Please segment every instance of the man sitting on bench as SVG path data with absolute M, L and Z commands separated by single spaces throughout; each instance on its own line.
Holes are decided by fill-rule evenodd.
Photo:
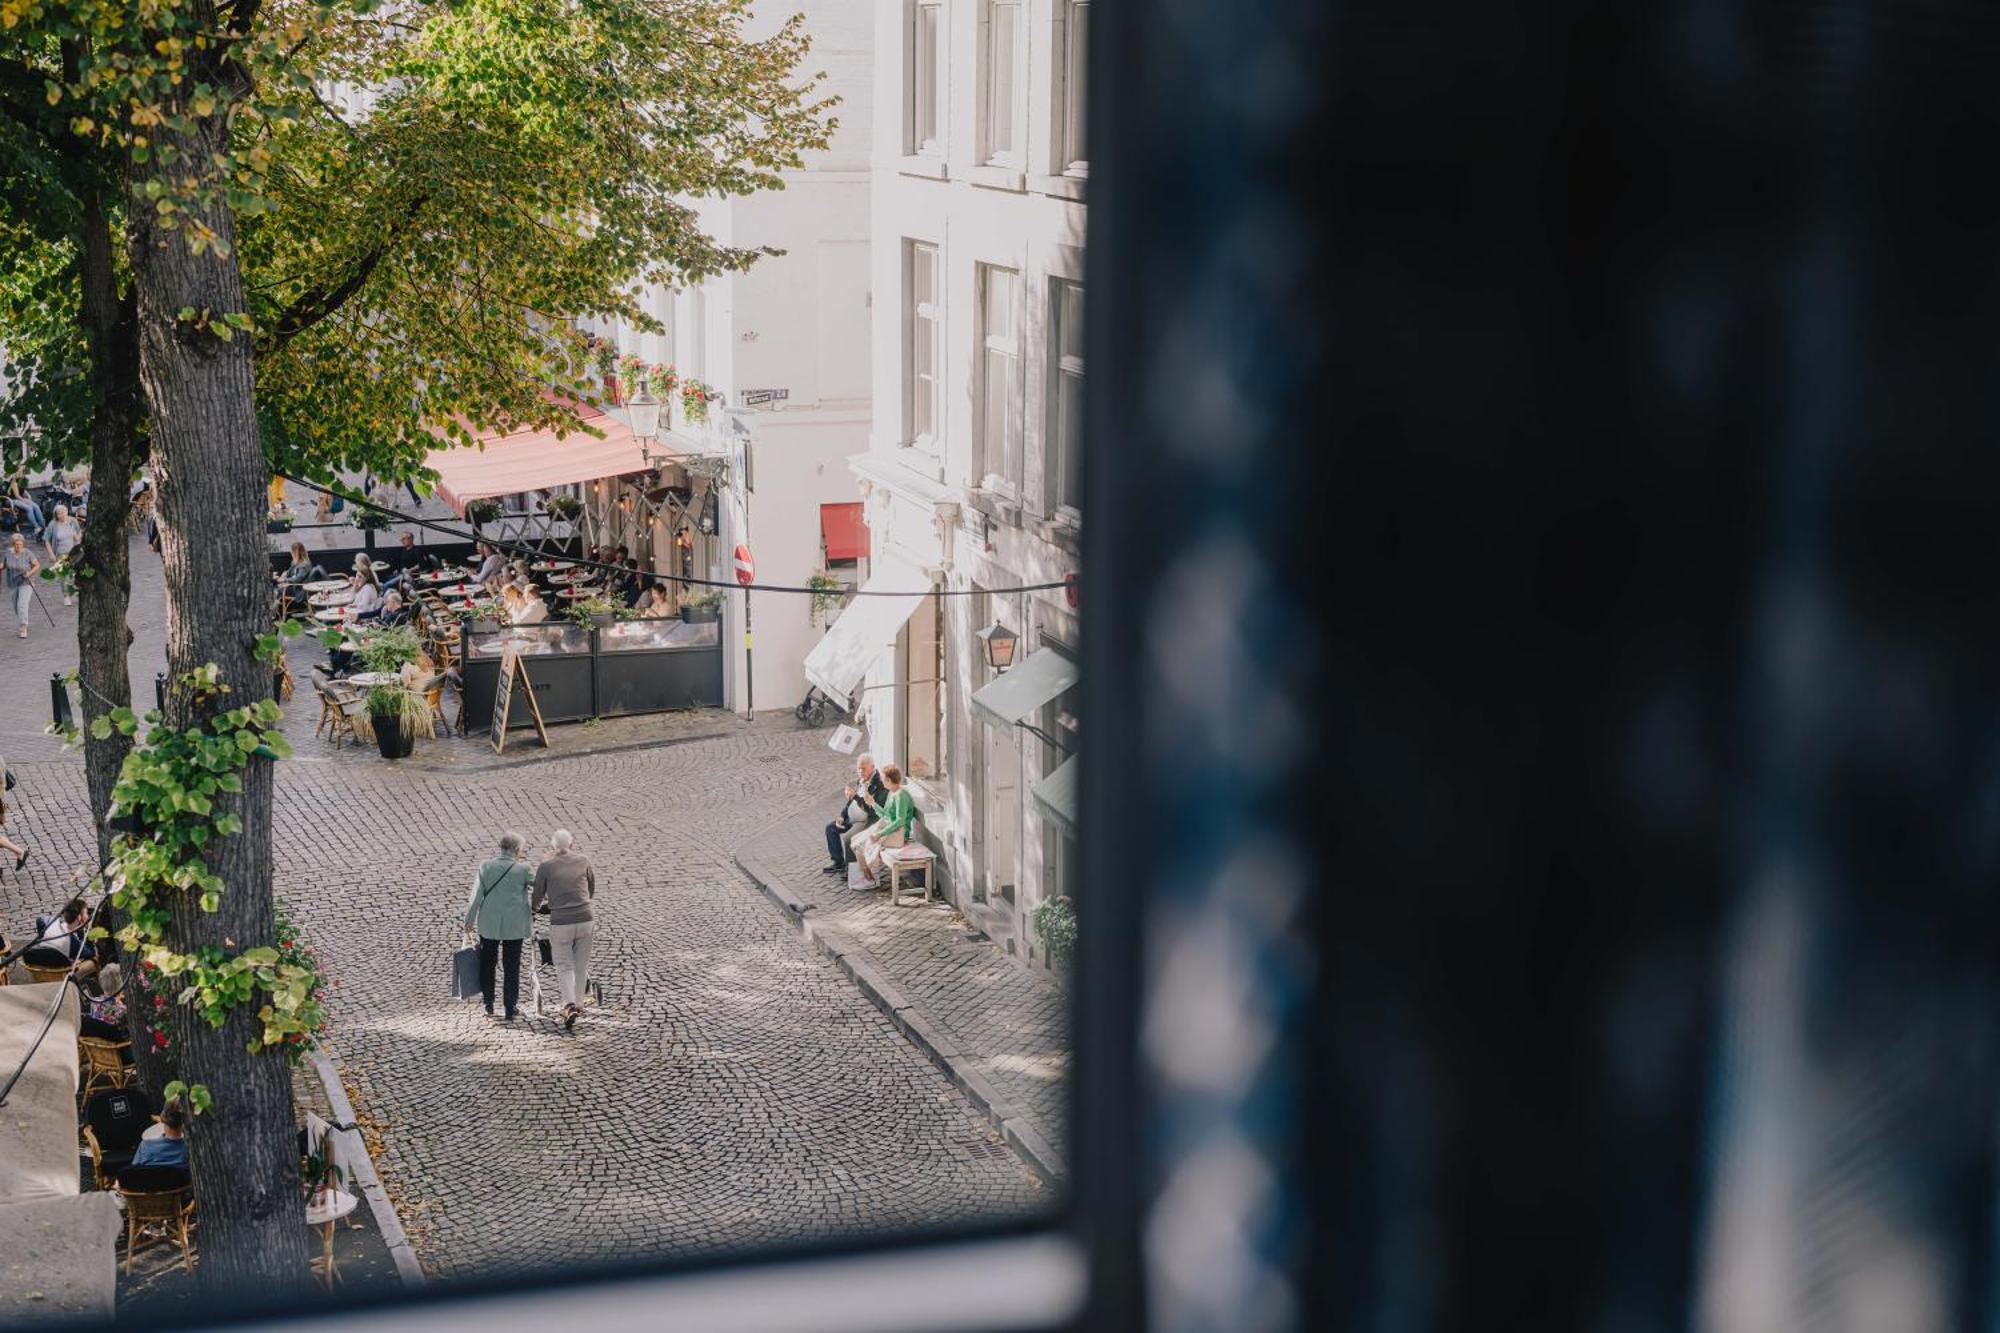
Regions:
M 864 753 L 856 758 L 857 785 L 846 787 L 844 803 L 837 818 L 825 825 L 825 836 L 831 863 L 822 868 L 826 874 L 843 874 L 853 857 L 849 844 L 853 832 L 859 827 L 864 828 L 877 818 L 875 807 L 887 798 L 887 789 L 870 756 Z

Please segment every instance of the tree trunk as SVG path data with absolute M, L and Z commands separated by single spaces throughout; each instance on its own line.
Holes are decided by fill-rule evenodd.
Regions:
M 138 391 L 138 354 L 132 308 L 119 294 L 110 229 L 100 195 L 94 189 L 85 195 L 81 253 L 82 319 L 87 333 L 98 398 L 91 429 L 92 494 L 84 522 L 77 583 L 79 668 L 87 787 L 98 840 L 99 865 L 109 860 L 111 835 L 108 822 L 112 790 L 132 740 L 116 730 L 100 741 L 89 734 L 89 721 L 132 702 L 128 667 L 130 578 L 129 535 L 130 479 L 137 461 L 136 432 L 141 413 Z
M 185 728 L 212 713 L 270 697 L 273 671 L 254 653 L 256 639 L 272 627 L 264 524 L 266 469 L 253 410 L 250 338 L 225 340 L 177 314 L 186 307 L 220 316 L 245 308 L 231 216 L 225 203 L 191 204 L 189 216 L 213 230 L 219 247 L 194 255 L 182 230 L 161 230 L 143 187 L 150 172 L 167 182 L 162 158 L 206 164 L 228 148 L 224 115 L 195 119 L 187 133 L 160 126 L 150 163 L 133 166 L 132 257 L 137 299 L 141 380 L 151 414 L 153 461 L 167 594 L 168 724 Z M 293 1093 L 287 1059 L 277 1050 L 251 1055 L 245 1045 L 261 1031 L 252 1005 L 235 1008 L 219 1029 L 181 1011 L 175 1023 L 175 1061 L 185 1079 L 209 1087 L 214 1107 L 191 1124 L 190 1157 L 201 1216 L 200 1286 L 208 1295 L 240 1301 L 275 1298 L 303 1283 L 308 1271 Z M 217 793 L 216 812 L 240 815 L 242 832 L 212 843 L 208 862 L 225 882 L 218 911 L 206 914 L 184 899 L 169 933 L 174 947 L 187 952 L 209 944 L 231 953 L 276 941 L 271 870 L 272 764 L 250 758 L 240 794 Z M 213 663 L 230 693 L 204 702 L 181 684 L 183 674 Z

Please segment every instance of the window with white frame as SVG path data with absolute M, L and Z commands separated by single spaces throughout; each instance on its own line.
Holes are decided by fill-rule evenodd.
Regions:
M 995 164 L 1019 168 L 1025 129 L 1026 41 L 1025 5 L 1019 0 L 987 0 L 983 10 L 985 34 L 984 100 L 981 130 L 984 159 Z
M 982 264 L 979 269 L 981 344 L 980 382 L 981 418 L 981 454 L 985 471 L 1005 487 L 1018 489 L 1021 478 L 1022 450 L 1022 394 L 1018 306 L 1019 274 L 1015 270 Z
M 1050 297 L 1051 333 L 1051 414 L 1047 464 L 1052 506 L 1058 511 L 1080 512 L 1083 435 L 1084 345 L 1083 286 L 1079 283 L 1060 279 L 1053 281 Z
M 1088 0 L 1058 0 L 1063 6 L 1063 61 L 1059 74 L 1061 91 L 1058 112 L 1061 138 L 1058 147 L 1058 168 L 1068 173 L 1083 174 L 1088 160 L 1086 129 L 1087 56 L 1090 7 Z
M 905 324 L 907 363 L 906 442 L 923 449 L 934 449 L 941 433 L 940 410 L 942 399 L 940 387 L 943 329 L 938 252 L 936 246 L 914 241 L 906 243 Z
M 910 7 L 909 70 L 909 127 L 907 152 L 920 155 L 942 156 L 944 152 L 944 77 L 947 66 L 945 44 L 947 32 L 945 10 L 940 0 L 919 0 Z

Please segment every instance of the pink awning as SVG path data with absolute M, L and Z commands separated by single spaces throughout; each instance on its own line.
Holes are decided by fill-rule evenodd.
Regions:
M 481 436 L 482 446 L 432 450 L 425 463 L 439 474 L 438 494 L 460 515 L 470 500 L 525 492 L 646 470 L 644 454 L 628 426 L 591 405 L 573 404 L 578 416 L 592 429 L 601 433 L 601 438 L 578 430 L 559 438 L 554 431 L 526 429 L 509 434 Z

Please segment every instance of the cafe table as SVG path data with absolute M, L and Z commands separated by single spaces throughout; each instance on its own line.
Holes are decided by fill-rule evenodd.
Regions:
M 545 572 L 554 571 L 567 568 L 569 561 L 541 560 L 531 563 L 530 570 L 537 572 Z
M 460 568 L 449 568 L 425 573 L 418 576 L 418 582 L 433 585 L 459 582 L 465 578 L 468 571 Z
M 309 593 L 324 593 L 350 587 L 350 580 L 343 578 L 334 578 L 307 582 L 301 586 Z
M 382 686 L 396 685 L 402 680 L 399 672 L 364 672 L 350 675 L 345 678 L 347 682 L 359 688 L 367 689 Z
M 343 622 L 349 618 L 349 614 L 346 608 L 329 608 L 314 612 L 314 618 L 324 623 L 333 624 Z
M 594 586 L 585 586 L 579 585 L 564 589 L 558 595 L 564 599 L 581 600 L 601 595 L 604 590 Z
M 312 1268 L 330 1292 L 339 1279 L 334 1247 L 336 1223 L 356 1210 L 359 1201 L 356 1196 L 336 1187 L 329 1186 L 316 1193 L 307 1204 L 304 1211 L 306 1224 L 321 1231 L 321 1255 L 312 1260 Z
M 482 584 L 459 582 L 440 587 L 435 590 L 447 596 L 463 596 L 481 591 Z
M 355 599 L 352 591 L 331 591 L 314 595 L 308 599 L 310 605 L 320 608 L 342 607 L 351 604 Z

